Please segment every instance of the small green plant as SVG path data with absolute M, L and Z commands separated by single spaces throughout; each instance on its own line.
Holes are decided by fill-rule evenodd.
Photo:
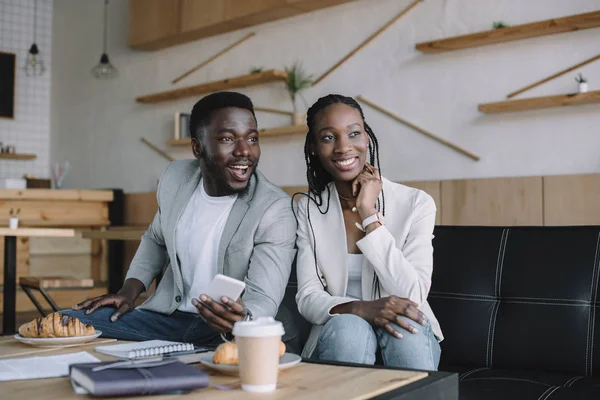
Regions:
M 313 80 L 313 76 L 306 73 L 300 61 L 296 61 L 290 68 L 286 67 L 285 70 L 288 74 L 287 81 L 287 89 L 290 95 L 293 105 L 295 113 L 297 111 L 296 102 L 296 97 L 299 92 L 311 86 Z
M 493 23 L 493 27 L 494 29 L 498 29 L 510 27 L 510 25 L 505 23 L 502 21 L 494 21 Z
M 575 77 L 575 81 L 579 83 L 587 83 L 587 79 L 580 73 Z
M 250 69 L 250 73 L 252 74 L 256 74 L 259 73 L 263 71 L 264 67 L 253 67 Z
M 18 208 L 17 207 L 16 212 L 12 207 L 9 212 L 10 216 L 13 217 L 18 217 L 16 216 L 20 215 L 20 208 Z

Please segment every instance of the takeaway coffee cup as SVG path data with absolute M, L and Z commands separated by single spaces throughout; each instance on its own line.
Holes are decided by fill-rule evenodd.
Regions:
M 282 323 L 277 321 L 270 317 L 262 317 L 252 321 L 241 321 L 235 323 L 232 331 L 238 347 L 239 369 L 242 390 L 252 392 L 270 392 L 276 389 L 279 366 L 279 345 L 284 332 Z

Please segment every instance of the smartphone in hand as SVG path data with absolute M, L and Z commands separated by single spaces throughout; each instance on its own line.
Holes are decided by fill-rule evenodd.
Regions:
M 211 283 L 205 294 L 217 302 L 222 304 L 221 298 L 224 296 L 228 297 L 235 301 L 240 297 L 245 288 L 245 282 L 220 274 L 217 274 Z

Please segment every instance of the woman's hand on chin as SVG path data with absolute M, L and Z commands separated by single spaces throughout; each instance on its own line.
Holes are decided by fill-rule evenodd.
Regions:
M 404 336 L 392 327 L 391 323 L 394 323 L 408 331 L 414 334 L 418 333 L 418 329 L 399 316 L 404 316 L 422 325 L 426 323 L 425 315 L 418 309 L 417 304 L 409 299 L 395 296 L 389 296 L 372 301 L 361 301 L 353 302 L 354 313 L 364 319 L 375 327 L 384 329 L 391 335 L 397 338 L 401 338 Z
M 362 220 L 378 212 L 375 207 L 378 197 L 382 189 L 382 183 L 379 171 L 368 163 L 365 163 L 365 166 L 363 170 L 354 180 L 352 184 L 352 194 L 357 197 L 356 204 L 357 210 Z

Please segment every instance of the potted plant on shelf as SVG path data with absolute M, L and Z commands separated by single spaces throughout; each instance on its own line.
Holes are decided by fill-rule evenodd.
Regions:
M 18 217 L 20 213 L 20 208 L 16 209 L 11 208 L 9 212 L 10 216 L 9 221 L 9 228 L 12 229 L 17 229 L 18 227 L 19 221 Z
M 492 25 L 493 29 L 500 29 L 510 27 L 510 25 L 505 23 L 506 22 L 500 21 L 494 21 Z
M 577 77 L 575 79 L 578 84 L 578 89 L 579 93 L 584 93 L 588 92 L 588 82 L 586 78 L 580 73 L 579 73 Z
M 297 61 L 289 68 L 286 67 L 285 70 L 288 74 L 287 79 L 287 89 L 290 95 L 292 102 L 294 111 L 292 117 L 292 123 L 295 125 L 300 125 L 305 123 L 306 119 L 306 113 L 300 112 L 299 113 L 296 101 L 299 92 L 311 86 L 313 79 L 312 75 L 306 73 L 301 63 Z

